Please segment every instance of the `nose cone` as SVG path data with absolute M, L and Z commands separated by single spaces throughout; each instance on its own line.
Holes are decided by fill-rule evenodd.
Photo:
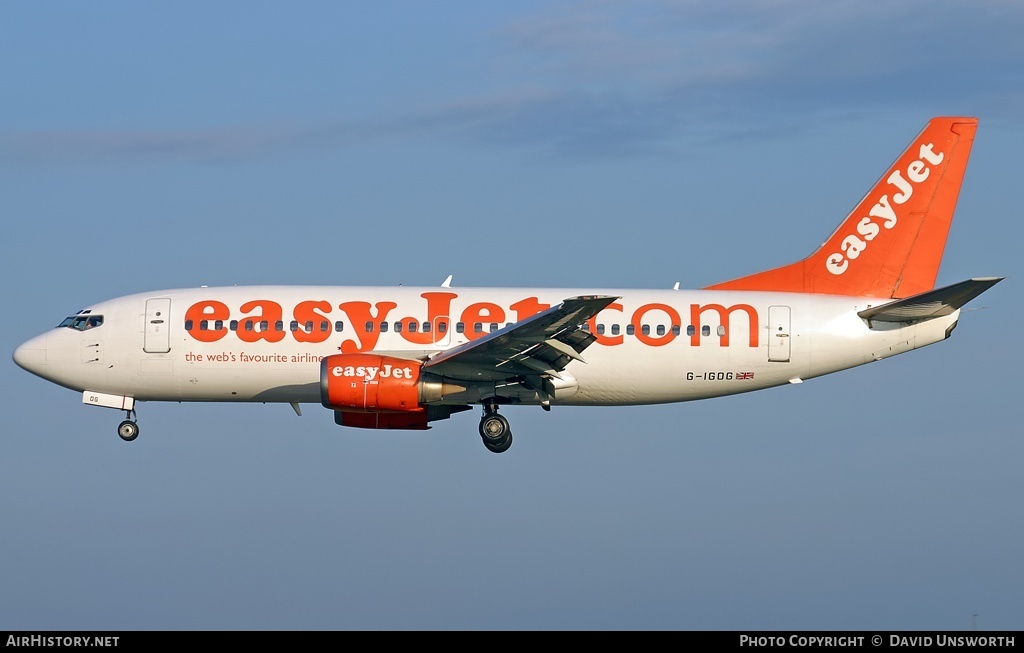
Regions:
M 22 368 L 30 372 L 39 376 L 45 376 L 47 366 L 46 347 L 46 335 L 44 334 L 28 341 L 24 343 L 16 349 L 13 355 L 13 359 L 16 364 Z

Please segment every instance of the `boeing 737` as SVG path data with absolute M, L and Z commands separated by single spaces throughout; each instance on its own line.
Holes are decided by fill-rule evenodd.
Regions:
M 509 422 L 499 409 L 508 406 L 606 406 L 683 402 L 793 384 L 909 351 L 949 338 L 963 306 L 1002 279 L 995 277 L 974 278 L 937 288 L 935 283 L 977 125 L 975 117 L 934 117 L 818 250 L 798 262 L 695 290 L 510 289 L 452 288 L 449 280 L 437 287 L 264 286 L 178 289 L 137 294 L 93 304 L 15 349 L 13 361 L 29 372 L 82 394 L 83 403 L 126 412 L 116 432 L 127 442 L 139 436 L 136 408 L 140 402 L 286 402 L 301 416 L 301 404 L 318 403 L 333 412 L 337 425 L 369 429 L 421 429 L 477 405 L 483 408 L 478 430 L 486 449 L 501 454 L 513 443 Z

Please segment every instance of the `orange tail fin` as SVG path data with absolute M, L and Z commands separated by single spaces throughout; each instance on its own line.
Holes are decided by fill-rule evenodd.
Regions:
M 710 286 L 707 289 L 764 290 L 878 297 L 902 298 L 931 290 L 934 286 L 977 126 L 978 119 L 966 117 L 937 117 L 932 119 L 824 244 L 806 259 L 781 267 Z

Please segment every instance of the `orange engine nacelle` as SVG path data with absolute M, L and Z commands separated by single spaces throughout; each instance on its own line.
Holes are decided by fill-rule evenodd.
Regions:
M 340 411 L 335 412 L 335 422 L 342 426 L 371 429 L 420 430 L 428 430 L 428 411 L 422 408 L 420 412 L 402 413 L 380 413 Z
M 425 411 L 421 404 L 420 374 L 422 364 L 418 361 L 388 357 L 372 354 L 340 354 L 326 357 L 321 363 L 321 397 L 323 406 L 333 410 L 351 412 L 393 412 L 404 413 Z

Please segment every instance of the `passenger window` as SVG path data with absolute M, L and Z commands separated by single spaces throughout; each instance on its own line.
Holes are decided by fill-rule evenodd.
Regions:
M 635 333 L 635 328 L 633 324 L 628 324 L 626 327 L 626 334 L 629 335 L 634 335 Z
M 710 334 L 710 326 L 708 325 L 703 325 L 701 328 L 701 334 L 704 336 L 709 336 Z
M 298 322 L 294 320 L 290 322 L 290 331 L 294 332 L 298 331 L 299 327 Z
M 616 324 L 612 324 L 614 325 L 611 325 L 611 335 L 616 336 L 614 335 L 619 335 L 620 331 L 620 325 Z
M 457 333 L 464 333 L 465 327 L 464 323 L 459 321 L 456 325 L 456 329 Z
M 407 326 L 408 326 L 407 332 L 411 333 L 415 333 L 417 330 L 417 326 L 418 326 L 417 322 L 413 321 L 409 321 Z
M 335 324 L 335 332 L 339 332 L 343 331 L 344 323 L 343 321 L 336 321 Z
M 474 323 L 473 328 L 474 333 L 482 333 L 483 331 L 483 327 L 482 323 L 478 322 Z
M 279 320 L 275 322 L 275 330 L 279 332 L 284 331 L 284 322 L 280 320 Z
M 695 327 L 692 325 L 688 325 L 686 328 L 686 334 L 689 336 L 693 336 L 695 333 Z
M 672 333 L 675 337 L 680 335 L 681 326 L 677 324 L 673 324 L 672 327 Z
M 490 323 L 489 328 L 489 332 L 494 332 L 498 330 L 498 324 L 496 323 Z
M 204 331 L 208 330 L 208 322 L 207 320 L 203 320 L 201 321 L 200 322 L 200 331 Z
M 717 328 L 717 335 L 720 336 L 725 336 L 726 334 L 726 327 L 723 325 L 719 325 Z
M 386 322 L 381 322 L 380 325 L 380 332 L 385 334 L 388 330 L 388 323 Z
M 231 320 L 229 324 L 229 329 L 232 331 L 237 331 L 238 325 L 238 321 L 236 320 Z
M 329 332 L 330 330 L 330 323 L 327 321 L 321 321 L 320 324 L 320 331 L 323 332 Z
M 643 335 L 650 335 L 650 326 L 646 324 L 642 324 L 641 331 Z
M 185 331 L 192 331 L 193 327 L 193 320 L 185 320 Z M 70 324 L 69 320 L 65 320 L 62 324 L 58 326 L 58 328 L 71 325 Z
M 403 323 L 397 320 L 394 324 L 394 332 L 399 333 L 403 332 Z
M 246 320 L 244 326 L 245 331 L 253 331 L 254 329 L 254 324 L 252 320 Z
M 222 331 L 224 327 L 224 323 L 223 320 L 216 320 L 215 325 L 215 330 L 218 331 Z
M 368 333 L 373 332 L 373 328 L 374 326 L 373 322 L 366 322 L 364 327 L 364 331 Z
M 431 322 L 423 322 L 421 331 L 424 333 L 431 333 Z M 444 323 L 439 323 L 438 331 L 443 333 L 446 327 L 445 327 Z
M 665 335 L 665 329 L 664 325 L 657 325 L 656 332 L 658 336 L 662 336 Z
M 598 335 L 604 335 L 605 331 L 605 325 L 603 324 L 598 324 L 597 327 L 596 331 Z

